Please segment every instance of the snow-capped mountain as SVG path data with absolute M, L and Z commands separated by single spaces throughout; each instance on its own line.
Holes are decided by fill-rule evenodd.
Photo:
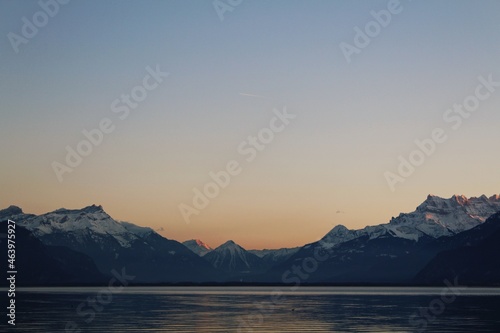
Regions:
M 230 240 L 205 255 L 203 258 L 210 262 L 214 267 L 228 273 L 237 274 L 247 274 L 262 271 L 266 266 L 263 260 L 257 256 L 247 251 L 237 244 Z
M 366 283 L 410 283 L 418 272 L 438 253 L 454 247 L 454 241 L 470 231 L 482 228 L 485 220 L 500 210 L 500 196 L 469 198 L 456 195 L 449 199 L 445 199 L 430 195 L 413 213 L 401 214 L 386 224 L 371 226 L 358 230 L 350 230 L 343 226 L 337 226 L 318 242 L 307 244 L 282 264 L 274 266 L 262 280 L 273 280 L 283 277 L 283 281 L 290 283 L 297 279 L 293 274 L 283 275 L 283 272 L 288 272 L 291 267 L 299 265 L 312 258 L 321 258 L 316 270 L 308 275 L 307 282 Z
M 500 195 L 468 198 L 456 195 L 448 199 L 430 195 L 414 212 L 401 214 L 385 224 L 370 226 L 357 230 L 350 230 L 341 224 L 335 227 L 319 241 L 295 249 L 261 250 L 248 251 L 230 240 L 213 250 L 203 242 L 195 240 L 188 241 L 183 244 L 163 237 L 150 228 L 143 227 L 127 222 L 116 221 L 99 206 L 94 205 L 79 209 L 61 209 L 41 215 L 25 214 L 19 207 L 13 206 L 0 211 L 0 223 L 9 219 L 15 220 L 20 229 L 27 228 L 24 243 L 31 245 L 40 256 L 31 255 L 28 248 L 25 257 L 33 258 L 26 266 L 34 265 L 37 261 L 50 268 L 33 270 L 43 277 L 51 276 L 46 282 L 56 283 L 60 272 L 64 278 L 60 281 L 90 281 L 101 273 L 106 280 L 112 270 L 125 270 L 129 276 L 134 276 L 133 283 L 239 281 L 296 283 L 297 279 L 305 283 L 411 283 L 416 275 L 439 253 L 476 243 L 479 238 L 483 239 L 496 230 L 500 230 L 499 217 L 483 222 L 489 217 L 500 211 Z M 467 274 L 473 274 L 475 269 L 470 268 L 479 260 L 475 254 L 467 256 L 468 263 Z M 313 265 L 316 260 L 315 269 L 305 274 L 297 269 L 307 264 Z M 437 278 L 432 271 L 443 265 L 435 261 L 426 276 Z M 489 261 L 485 274 L 489 274 L 488 268 L 497 261 Z M 29 241 L 29 237 L 39 240 L 39 244 Z M 498 237 L 483 246 L 494 244 Z M 41 281 L 40 276 L 31 281 Z M 494 257 L 496 251 L 490 251 Z
M 489 198 L 485 196 L 468 198 L 462 195 L 455 195 L 448 199 L 441 198 L 430 194 L 425 201 L 417 207 L 415 211 L 410 213 L 401 213 L 398 217 L 392 218 L 389 223 L 376 226 L 369 226 L 359 230 L 351 230 L 341 225 L 337 226 L 324 236 L 320 242 L 327 249 L 334 247 L 340 244 L 362 236 L 368 236 L 372 239 L 382 237 L 397 237 L 417 241 L 422 237 L 438 238 L 442 236 L 451 236 L 467 230 L 471 229 L 484 222 L 487 218 L 500 210 L 500 195 L 494 195 Z
M 92 205 L 79 210 L 58 209 L 58 210 L 38 216 L 33 216 L 18 223 L 34 233 L 34 235 L 40 238 L 48 238 L 52 234 L 64 233 L 79 234 L 92 233 L 106 237 L 110 236 L 119 243 L 121 247 L 130 247 L 132 243 L 154 232 L 151 228 L 142 227 L 126 222 L 119 222 L 113 219 L 103 210 L 102 206 Z
M 179 242 L 167 239 L 158 234 L 150 228 L 143 227 L 127 222 L 118 222 L 108 215 L 101 206 L 92 205 L 84 208 L 75 210 L 63 209 L 40 215 L 25 214 L 17 207 L 11 207 L 0 212 L 0 215 L 9 215 L 11 219 L 15 219 L 17 224 L 29 230 L 46 245 L 53 246 L 63 246 L 90 256 L 103 274 L 108 275 L 113 269 L 118 270 L 125 267 L 129 274 L 136 277 L 134 282 L 168 282 L 191 281 L 212 281 L 217 280 L 218 274 L 211 265 L 192 252 Z
M 249 250 L 249 252 L 263 259 L 267 264 L 271 266 L 285 261 L 298 251 L 301 247 L 296 247 L 294 248 L 268 249 L 260 250 Z
M 182 243 L 184 245 L 189 249 L 199 256 L 203 256 L 207 254 L 209 252 L 213 250 L 209 245 L 198 239 L 192 239 L 194 240 L 189 240 Z

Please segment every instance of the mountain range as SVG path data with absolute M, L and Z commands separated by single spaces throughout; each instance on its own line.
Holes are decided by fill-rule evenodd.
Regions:
M 0 211 L 0 233 L 6 228 L 6 220 L 16 220 L 18 262 L 22 269 L 31 272 L 20 282 L 29 285 L 98 284 L 110 278 L 112 271 L 125 269 L 128 275 L 135 277 L 132 283 L 203 283 L 220 282 L 354 284 L 442 284 L 445 279 L 458 278 L 471 285 L 500 285 L 500 266 L 496 255 L 500 241 L 500 195 L 467 198 L 458 194 L 448 199 L 430 195 L 412 213 L 402 213 L 387 223 L 353 230 L 341 225 L 336 226 L 318 241 L 295 248 L 271 250 L 247 250 L 230 240 L 214 249 L 200 240 L 190 240 L 182 243 L 163 237 L 150 228 L 115 220 L 100 206 L 93 205 L 80 209 L 61 209 L 41 215 L 26 214 L 18 207 L 12 206 Z M 5 239 L 0 237 L 0 247 L 4 247 Z
M 300 249 L 300 247 L 296 247 L 294 248 L 268 249 L 260 250 L 249 250 L 249 252 L 263 259 L 263 260 L 267 265 L 272 266 L 284 261 L 288 259 Z
M 136 276 L 133 282 L 144 283 L 153 283 L 191 281 L 196 282 L 216 280 L 219 273 L 205 260 L 201 258 L 177 241 L 166 239 L 151 229 L 124 222 L 119 222 L 110 217 L 101 206 L 92 205 L 79 210 L 59 209 L 53 212 L 40 215 L 24 214 L 20 208 L 11 206 L 6 210 L 0 212 L 0 219 L 7 217 L 16 221 L 16 225 L 26 229 L 46 246 L 61 246 L 83 254 L 91 258 L 101 273 L 106 276 L 110 276 L 113 270 L 120 271 L 124 267 L 129 275 Z
M 447 200 L 430 194 L 425 201 L 413 212 L 395 217 L 388 223 L 357 230 L 351 230 L 341 225 L 335 227 L 319 241 L 306 245 L 285 262 L 272 268 L 263 280 L 293 280 L 293 276 L 285 277 L 282 273 L 319 253 L 327 253 L 326 257 L 316 269 L 308 275 L 306 283 L 322 283 L 371 284 L 375 283 L 392 284 L 402 284 L 425 283 L 426 281 L 416 281 L 415 277 L 426 264 L 441 251 L 458 245 L 453 243 L 453 237 L 482 225 L 486 219 L 500 210 L 500 196 L 471 198 L 455 195 Z

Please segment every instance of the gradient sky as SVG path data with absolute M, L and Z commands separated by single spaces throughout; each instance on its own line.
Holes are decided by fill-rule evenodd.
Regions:
M 388 1 L 245 0 L 220 20 L 211 2 L 198 0 L 158 1 L 70 1 L 15 54 L 7 35 L 11 32 L 21 35 L 22 17 L 32 18 L 41 8 L 36 1 L 1 1 L 0 6 L 0 153 L 2 157 L 0 177 L 0 207 L 16 204 L 29 213 L 44 213 L 61 207 L 77 208 L 100 203 L 112 217 L 161 230 L 163 236 L 181 241 L 198 238 L 215 247 L 230 238 L 246 248 L 272 248 L 301 245 L 317 240 L 339 223 L 353 229 L 388 222 L 392 216 L 411 211 L 431 193 L 448 198 L 455 193 L 470 196 L 499 194 L 499 160 L 500 87 L 454 132 L 443 120 L 444 111 L 474 93 L 480 75 L 500 79 L 500 1 L 401 1 L 402 11 L 348 64 L 338 44 L 353 43 L 356 25 L 362 28 L 373 19 L 369 11 L 386 9 Z M 445 128 L 450 138 L 392 193 L 383 175 L 387 171 L 396 172 L 399 155 L 407 157 L 416 147 L 413 140 L 428 138 L 435 127 Z M 177 207 L 182 203 L 191 204 L 194 188 L 202 188 L 210 179 L 208 172 L 221 170 L 229 160 L 239 160 L 244 170 L 187 225 Z M 66 145 L 73 147 L 84 138 L 81 130 L 96 128 L 103 117 L 112 119 L 117 128 L 60 183 L 50 165 L 54 161 L 64 162 Z M 123 122 L 110 109 L 111 102 L 141 83 L 148 66 L 171 73 Z M 236 151 L 239 144 L 268 125 L 275 109 L 285 108 L 297 117 L 250 163 Z

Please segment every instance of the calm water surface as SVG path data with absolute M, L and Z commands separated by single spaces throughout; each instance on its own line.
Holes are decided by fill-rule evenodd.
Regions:
M 16 329 L 7 326 L 4 314 L 0 326 L 0 332 L 97 332 L 439 332 L 500 332 L 500 288 L 471 288 L 456 290 L 441 288 L 302 287 L 292 293 L 289 287 L 235 287 L 229 288 L 207 287 L 127 287 L 121 293 L 107 294 L 105 288 L 23 288 L 17 295 Z

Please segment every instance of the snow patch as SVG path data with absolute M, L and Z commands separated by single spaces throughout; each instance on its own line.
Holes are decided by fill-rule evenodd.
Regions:
M 443 236 L 450 236 L 471 229 L 484 222 L 486 219 L 500 210 L 500 195 L 495 195 L 489 198 L 485 196 L 468 198 L 462 195 L 455 195 L 448 199 L 441 198 L 430 194 L 425 201 L 413 212 L 405 214 L 400 214 L 397 218 L 392 218 L 389 223 L 376 226 L 368 226 L 363 229 L 357 230 L 351 230 L 341 225 L 335 226 L 320 242 L 321 246 L 327 249 L 335 247 L 341 244 L 363 236 L 367 236 L 371 239 L 387 236 L 417 241 L 424 236 L 435 238 Z

